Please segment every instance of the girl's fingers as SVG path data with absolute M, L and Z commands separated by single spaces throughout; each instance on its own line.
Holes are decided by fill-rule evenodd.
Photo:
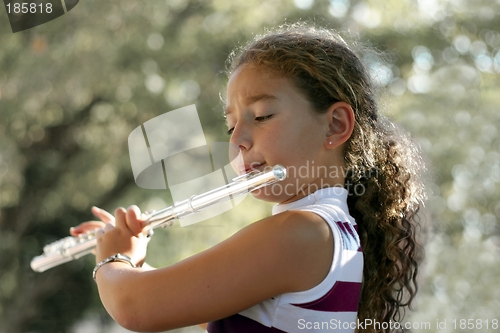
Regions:
M 105 227 L 105 223 L 98 221 L 88 221 L 90 222 L 85 222 L 80 224 L 80 225 L 70 228 L 70 234 L 73 236 L 77 236 L 84 233 L 97 229 Z
M 120 207 L 115 210 L 115 216 L 114 214 L 115 220 L 115 226 L 118 228 L 127 228 L 126 225 L 126 211 L 124 208 Z
M 92 221 L 81 223 L 80 225 L 70 228 L 70 234 L 73 236 L 77 236 L 81 234 L 86 233 L 93 230 L 103 228 L 105 227 L 105 223 L 114 223 L 114 216 L 108 212 L 104 210 L 94 206 L 92 209 L 92 213 L 103 222 L 97 221 Z
M 142 233 L 143 225 L 142 220 L 140 220 L 141 212 L 139 208 L 137 206 L 133 205 L 128 208 L 126 215 L 126 219 L 127 225 L 129 229 L 132 233 L 133 235 L 137 236 Z
M 110 223 L 106 223 L 106 224 L 104 228 L 104 233 L 110 231 L 114 229 L 114 225 Z
M 95 206 L 93 206 L 92 209 L 92 213 L 97 217 L 101 219 L 104 223 L 114 222 L 115 218 L 113 215 L 106 211 Z

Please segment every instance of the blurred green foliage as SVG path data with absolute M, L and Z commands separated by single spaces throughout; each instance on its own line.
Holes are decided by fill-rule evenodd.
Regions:
M 225 85 L 224 62 L 232 49 L 269 27 L 301 20 L 349 32 L 388 54 L 388 63 L 374 56 L 366 59 L 378 84 L 383 89 L 382 104 L 385 113 L 411 132 L 428 158 L 429 178 L 429 199 L 421 223 L 430 226 L 417 306 L 406 318 L 411 322 L 431 322 L 432 331 L 446 332 L 465 331 L 492 332 L 491 319 L 499 319 L 500 297 L 500 228 L 500 140 L 499 136 L 500 2 L 487 0 L 470 2 L 458 0 L 329 0 L 262 1 L 188 0 L 147 1 L 129 0 L 100 1 L 86 0 L 79 3 L 71 12 L 47 24 L 15 34 L 11 32 L 5 11 L 0 16 L 0 332 L 81 332 L 84 320 L 91 318 L 99 324 L 83 330 L 98 332 L 111 322 L 98 299 L 95 286 L 90 276 L 94 261 L 90 256 L 39 274 L 29 268 L 30 259 L 41 253 L 43 245 L 67 235 L 69 227 L 90 219 L 90 206 L 96 205 L 106 209 L 137 204 L 143 209 L 160 208 L 172 203 L 168 191 L 142 190 L 134 184 L 127 148 L 127 138 L 132 129 L 157 115 L 190 104 L 196 104 L 208 141 L 226 141 L 219 96 Z M 186 228 L 174 227 L 156 234 L 147 260 L 156 265 L 166 265 L 210 246 L 268 212 L 269 206 L 247 199 L 242 205 L 214 219 Z M 471 330 L 452 327 L 452 319 L 483 319 L 483 326 Z M 436 330 L 437 319 L 448 320 L 446 329 Z

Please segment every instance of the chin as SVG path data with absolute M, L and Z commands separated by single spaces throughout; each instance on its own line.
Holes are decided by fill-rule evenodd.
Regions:
M 268 202 L 272 202 L 279 203 L 285 201 L 290 197 L 283 193 L 283 188 L 280 183 L 276 183 L 251 192 L 250 193 L 254 198 Z

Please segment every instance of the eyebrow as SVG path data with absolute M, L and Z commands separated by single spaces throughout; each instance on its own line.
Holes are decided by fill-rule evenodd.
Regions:
M 245 105 L 249 106 L 250 105 L 259 101 L 264 100 L 275 100 L 278 98 L 275 96 L 263 93 L 264 94 L 262 94 L 251 96 L 246 97 L 244 100 Z M 227 107 L 226 108 L 224 112 L 224 117 L 232 112 L 232 109 Z

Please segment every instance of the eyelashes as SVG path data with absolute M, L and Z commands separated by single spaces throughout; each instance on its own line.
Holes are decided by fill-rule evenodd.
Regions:
M 255 118 L 256 121 L 261 122 L 271 118 L 273 116 L 272 114 L 270 115 L 258 117 Z
M 255 120 L 256 121 L 260 123 L 265 121 L 273 117 L 273 114 L 271 114 L 269 115 L 256 117 Z M 232 135 L 232 134 L 234 131 L 234 126 L 227 131 L 227 135 Z

